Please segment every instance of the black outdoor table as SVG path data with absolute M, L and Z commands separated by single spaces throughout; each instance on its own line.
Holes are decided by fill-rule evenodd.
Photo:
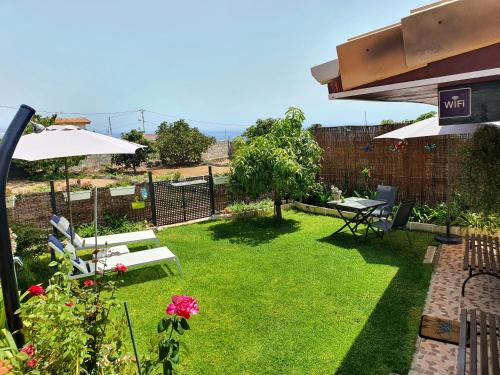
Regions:
M 361 224 L 365 224 L 367 226 L 364 240 L 366 243 L 367 236 L 370 229 L 376 234 L 379 235 L 376 229 L 373 228 L 370 221 L 370 218 L 374 210 L 379 206 L 387 203 L 383 201 L 355 197 L 350 197 L 343 200 L 328 201 L 328 204 L 336 208 L 341 218 L 344 220 L 345 224 L 331 235 L 332 237 L 347 227 L 357 240 L 358 236 L 356 234 L 357 227 Z M 345 211 L 354 213 L 354 217 L 348 217 L 344 215 Z

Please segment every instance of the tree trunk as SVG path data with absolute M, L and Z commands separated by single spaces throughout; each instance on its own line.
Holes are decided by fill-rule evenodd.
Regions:
M 275 218 L 277 221 L 281 221 L 282 219 L 281 201 L 281 199 L 276 199 L 274 202 L 275 214 Z

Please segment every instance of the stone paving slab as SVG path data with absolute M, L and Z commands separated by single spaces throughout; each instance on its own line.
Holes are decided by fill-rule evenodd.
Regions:
M 463 245 L 443 245 L 440 250 L 439 259 L 432 276 L 426 303 L 424 314 L 447 319 L 459 320 L 459 313 L 462 308 L 474 308 L 500 315 L 500 283 L 497 279 L 487 276 L 479 276 L 470 280 L 466 286 L 465 297 L 461 297 L 461 286 L 463 281 L 468 275 L 467 271 L 462 270 L 464 249 Z M 417 348 L 409 375 L 447 375 L 456 373 L 458 346 L 439 342 L 434 340 L 418 338 Z

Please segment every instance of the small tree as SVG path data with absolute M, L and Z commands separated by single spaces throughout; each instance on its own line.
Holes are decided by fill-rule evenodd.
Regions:
M 14 165 L 22 170 L 30 177 L 41 174 L 48 177 L 57 177 L 63 168 L 65 163 L 64 158 L 58 158 L 56 159 L 49 159 L 31 162 L 31 161 L 16 160 L 12 161 Z M 42 116 L 35 114 L 32 118 L 33 121 L 47 127 L 54 124 L 57 116 L 56 114 L 48 116 Z M 85 157 L 72 157 L 67 159 L 68 165 L 70 167 L 78 165 Z M 29 134 L 33 132 L 33 127 L 29 124 L 25 130 L 24 134 Z
M 257 119 L 255 124 L 247 128 L 242 135 L 247 140 L 255 137 L 264 135 L 270 132 L 273 126 L 278 120 L 273 118 L 269 118 L 265 119 Z
M 184 120 L 179 120 L 172 123 L 162 122 L 156 132 L 158 136 L 156 143 L 162 164 L 169 166 L 186 165 L 195 164 L 201 162 L 201 155 L 215 142 L 215 138 L 207 136 L 200 132 L 197 128 L 193 128 Z
M 321 149 L 312 137 L 309 131 L 302 129 L 302 124 L 305 118 L 303 112 L 296 108 L 289 108 L 284 118 L 276 121 L 268 133 L 250 139 L 238 149 L 231 165 L 231 186 L 235 193 L 247 195 L 255 198 L 267 193 L 272 193 L 275 207 L 275 218 L 280 220 L 282 216 L 281 211 L 281 203 L 283 198 L 303 198 L 314 184 L 316 175 L 319 170 L 319 164 L 321 156 Z
M 135 175 L 136 171 L 136 168 L 143 163 L 147 161 L 149 156 L 153 151 L 151 144 L 144 136 L 144 132 L 134 129 L 129 132 L 122 134 L 121 138 L 128 141 L 138 144 L 146 146 L 145 148 L 139 149 L 133 154 L 122 154 L 114 155 L 112 159 L 114 163 L 122 166 L 125 168 L 132 168 Z

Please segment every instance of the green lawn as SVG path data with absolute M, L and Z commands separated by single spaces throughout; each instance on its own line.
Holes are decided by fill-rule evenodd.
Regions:
M 181 359 L 180 371 L 184 374 L 371 374 L 407 373 L 415 346 L 419 322 L 431 274 L 431 267 L 422 265 L 425 248 L 431 239 L 431 235 L 413 234 L 415 251 L 408 248 L 404 234 L 395 235 L 395 249 L 391 249 L 387 240 L 372 239 L 365 245 L 357 245 L 349 234 L 326 238 L 343 223 L 337 219 L 286 210 L 283 222 L 278 224 L 268 217 L 230 221 L 215 221 L 172 228 L 159 232 L 159 237 L 181 260 L 186 275 L 180 278 L 173 263 L 166 266 L 157 265 L 129 271 L 119 292 L 119 298 L 128 301 L 141 354 L 148 349 L 148 339 L 156 333 L 156 325 L 173 294 L 187 294 L 196 297 L 200 304 L 200 314 L 190 319 L 192 330 L 181 338 L 190 352 Z

